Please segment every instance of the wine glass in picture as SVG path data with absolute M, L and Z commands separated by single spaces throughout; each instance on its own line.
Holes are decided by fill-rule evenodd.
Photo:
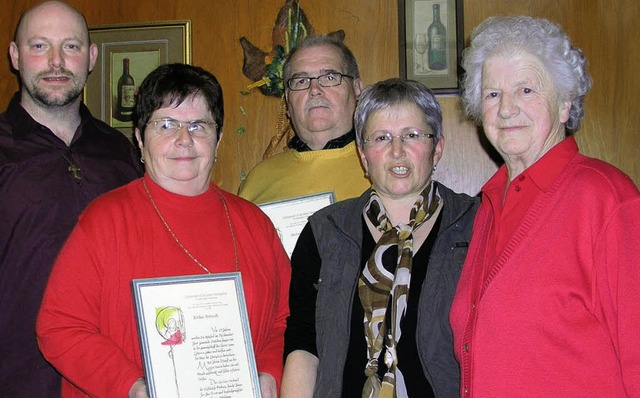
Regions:
M 416 69 L 419 70 L 425 71 L 424 60 L 424 55 L 428 47 L 427 36 L 428 35 L 421 33 L 416 34 L 415 41 L 415 51 L 419 54 L 418 58 L 416 62 Z

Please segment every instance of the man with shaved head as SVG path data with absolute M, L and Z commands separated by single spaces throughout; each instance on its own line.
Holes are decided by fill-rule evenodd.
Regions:
M 35 337 L 35 320 L 45 284 L 56 256 L 85 206 L 97 196 L 137 178 L 142 171 L 134 148 L 125 136 L 92 116 L 80 98 L 88 75 L 95 66 L 98 51 L 95 44 L 91 44 L 85 19 L 79 11 L 61 1 L 47 1 L 36 5 L 24 12 L 17 25 L 14 38 L 9 47 L 11 65 L 19 76 L 20 90 L 13 97 L 6 111 L 0 115 L 0 342 L 0 395 L 8 397 L 60 397 L 60 377 L 39 353 Z

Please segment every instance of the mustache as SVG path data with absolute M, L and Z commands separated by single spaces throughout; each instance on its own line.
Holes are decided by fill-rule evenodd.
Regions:
M 37 74 L 37 78 L 54 77 L 66 77 L 71 79 L 75 77 L 74 73 L 68 70 L 63 67 L 58 67 L 60 68 L 52 68 L 46 71 L 41 72 Z
M 306 103 L 304 109 L 308 110 L 314 107 L 330 107 L 330 103 L 324 99 L 318 98 L 316 98 L 311 100 Z

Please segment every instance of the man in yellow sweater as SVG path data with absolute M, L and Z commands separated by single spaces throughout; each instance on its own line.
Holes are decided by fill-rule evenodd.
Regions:
M 356 148 L 353 116 L 357 99 L 363 89 L 356 60 L 352 53 L 340 40 L 324 35 L 308 37 L 291 51 L 283 67 L 287 113 L 296 134 L 288 143 L 289 149 L 257 164 L 247 177 L 239 191 L 240 196 L 258 204 L 333 190 L 336 201 L 358 196 L 370 186 L 360 163 Z

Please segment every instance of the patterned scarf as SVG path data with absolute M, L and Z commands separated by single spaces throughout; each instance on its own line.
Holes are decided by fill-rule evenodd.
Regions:
M 366 380 L 362 394 L 362 398 L 392 398 L 406 396 L 406 388 L 402 374 L 398 368 L 397 344 L 401 336 L 400 323 L 406 311 L 411 275 L 413 252 L 413 232 L 437 211 L 439 204 L 439 197 L 435 195 L 436 185 L 433 181 L 421 193 L 411 210 L 409 224 L 400 224 L 394 227 L 391 223 L 376 191 L 372 189 L 369 201 L 363 211 L 374 226 L 383 233 L 376 245 L 358 281 L 358 293 L 364 309 L 364 326 L 368 360 L 365 370 Z M 383 255 L 387 250 L 397 248 L 398 256 L 394 274 L 390 273 L 383 265 Z M 384 361 L 388 369 L 381 382 L 378 377 L 378 360 L 384 343 L 386 349 Z M 387 323 L 387 308 L 392 311 Z

